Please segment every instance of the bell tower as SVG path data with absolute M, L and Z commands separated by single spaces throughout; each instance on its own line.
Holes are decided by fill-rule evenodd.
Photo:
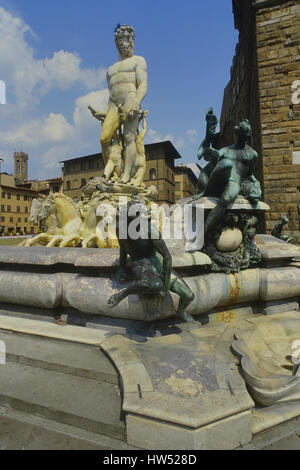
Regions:
M 14 174 L 17 179 L 23 182 L 27 180 L 28 178 L 28 160 L 29 156 L 25 153 L 21 151 L 22 152 L 14 152 Z

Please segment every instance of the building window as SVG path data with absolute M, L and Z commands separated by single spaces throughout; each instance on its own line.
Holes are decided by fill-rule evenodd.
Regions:
M 28 213 L 28 207 L 25 207 L 25 213 Z
M 20 200 L 20 196 L 21 195 L 17 194 L 17 200 Z
M 11 210 L 11 206 L 9 205 L 7 205 L 7 212 L 10 212 Z
M 6 193 L 4 192 L 2 192 L 2 198 L 5 198 Z
M 17 173 L 20 173 L 20 162 L 21 161 L 17 160 L 16 165 L 16 169 Z
M 5 207 L 6 206 L 2 205 L 1 206 L 1 212 L 4 212 L 5 210 L 4 206 Z
M 10 217 L 9 221 L 10 219 L 10 222 L 13 222 L 14 221 L 13 217 Z
M 21 218 L 19 216 L 17 220 L 18 220 L 18 224 L 19 223 L 21 222 Z
M 71 189 L 71 182 L 69 181 L 67 181 L 66 185 L 66 189 L 69 190 Z
M 25 218 L 25 223 L 29 222 L 28 221 L 28 218 Z
M 26 201 L 28 200 L 28 196 L 26 195 L 23 196 L 25 202 Z
M 5 222 L 5 216 L 1 216 L 1 222 Z
M 17 212 L 20 212 L 20 206 L 17 206 Z
M 152 168 L 149 171 L 149 178 L 153 180 L 157 179 L 157 176 L 156 169 Z
M 11 193 L 7 193 L 8 200 L 9 199 L 11 199 Z
M 32 227 L 30 227 L 30 233 L 34 233 L 34 228 Z

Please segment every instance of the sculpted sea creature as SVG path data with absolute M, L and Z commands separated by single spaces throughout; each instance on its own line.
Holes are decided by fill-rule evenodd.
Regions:
M 296 357 L 296 350 L 292 346 L 298 342 L 300 331 L 300 319 L 295 312 L 294 315 L 280 319 L 275 319 L 263 320 L 249 328 L 241 329 L 235 333 L 236 341 L 233 342 L 232 347 L 235 354 L 240 357 L 242 373 L 247 384 L 249 392 L 254 400 L 259 404 L 263 406 L 271 405 L 279 401 L 299 400 L 300 394 L 300 378 L 299 357 Z
M 118 247 L 117 239 L 113 232 L 107 234 L 109 224 L 99 224 L 102 218 L 96 215 L 96 210 L 100 202 L 99 198 L 95 197 L 89 200 L 84 204 L 75 204 L 74 201 L 63 193 L 55 193 L 50 195 L 40 204 L 35 202 L 32 216 L 41 221 L 48 220 L 53 216 L 56 222 L 54 231 L 50 233 L 49 230 L 34 237 L 21 244 L 25 246 L 70 247 L 81 246 L 85 248 L 90 247 Z
M 272 235 L 277 238 L 282 239 L 282 240 L 288 242 L 286 243 L 291 243 L 293 239 L 292 235 L 282 234 L 283 227 L 289 223 L 289 219 L 286 216 L 282 215 L 281 214 L 279 221 L 276 222 L 272 231 L 271 230 L 271 235 Z

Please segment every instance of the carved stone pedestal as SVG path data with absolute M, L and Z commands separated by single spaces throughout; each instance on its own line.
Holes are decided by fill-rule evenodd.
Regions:
M 257 232 L 258 214 L 269 209 L 268 205 L 260 201 L 254 206 L 250 204 L 248 200 L 239 195 L 233 203 L 229 205 L 224 216 L 217 226 L 210 232 L 206 235 L 203 250 L 212 259 L 211 271 L 230 273 L 238 272 L 243 269 L 247 269 L 257 264 L 261 259 L 261 255 L 255 242 L 254 238 Z M 206 220 L 210 211 L 215 208 L 218 202 L 218 198 L 204 197 L 197 200 L 193 201 L 193 206 L 202 205 L 204 210 L 204 220 Z

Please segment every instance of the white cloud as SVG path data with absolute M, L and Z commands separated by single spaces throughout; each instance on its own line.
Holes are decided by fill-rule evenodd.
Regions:
M 21 19 L 0 7 L 0 79 L 6 81 L 8 104 L 0 106 L 0 153 L 5 156 L 5 171 L 12 171 L 13 151 L 20 148 L 29 153 L 29 173 L 34 172 L 34 176 L 41 178 L 60 175 L 59 161 L 100 151 L 99 139 L 101 131 L 100 122 L 93 118 L 87 107 L 89 104 L 98 110 L 105 110 L 108 99 L 108 90 L 103 88 L 105 81 L 105 68 L 83 68 L 81 58 L 78 54 L 62 50 L 56 51 L 49 57 L 37 58 L 35 48 L 29 44 L 29 36 L 34 37 L 33 30 Z M 163 134 L 150 128 L 146 134 L 145 143 L 170 140 L 180 152 L 193 136 L 194 130 L 190 129 L 181 137 L 175 137 L 170 134 Z M 68 94 L 68 100 L 63 100 L 57 109 L 56 90 L 68 91 L 75 84 L 79 85 L 79 96 Z M 49 92 L 54 99 L 56 109 L 48 97 Z M 41 112 L 38 106 L 40 102 L 43 107 Z
M 29 44 L 27 39 L 29 35 L 33 36 L 34 34 L 29 26 L 20 18 L 15 17 L 4 8 L 0 7 L 0 33 L 1 37 L 0 48 L 0 65 L 1 77 L 6 83 L 8 87 L 13 93 L 17 103 L 21 106 L 30 106 L 39 102 L 40 97 L 46 94 L 50 89 L 55 88 L 65 90 L 76 83 L 80 83 L 90 90 L 103 84 L 105 77 L 105 68 L 89 69 L 85 69 L 81 67 L 81 57 L 77 54 L 61 50 L 55 52 L 51 58 L 37 59 L 34 56 L 34 50 Z
M 193 129 L 188 129 L 186 133 L 186 134 L 191 142 L 195 142 L 196 140 L 197 130 Z
M 148 130 L 144 140 L 146 144 L 147 143 L 153 143 L 158 142 L 162 140 L 166 140 L 162 137 L 162 134 L 155 130 L 151 128 L 149 129 Z
M 66 142 L 66 144 L 56 145 L 53 146 L 42 155 L 43 168 L 47 170 L 52 169 L 56 172 L 57 176 L 59 175 L 59 169 L 58 171 L 60 161 L 66 159 L 70 156 L 69 150 L 69 146 Z M 41 178 L 46 177 L 47 172 L 44 175 L 43 171 L 39 173 Z
M 170 139 L 177 150 L 182 150 L 185 146 L 184 140 L 180 138 L 176 139 Z
M 184 140 L 181 138 L 176 138 L 171 134 L 166 134 L 164 135 L 154 129 L 150 128 L 147 133 L 144 140 L 145 143 L 153 143 L 163 141 L 170 140 L 177 150 L 182 150 L 184 147 Z
M 45 168 L 59 168 L 59 161 L 70 158 L 75 155 L 82 155 L 95 152 L 100 152 L 100 147 L 99 138 L 101 130 L 100 126 L 100 122 L 93 117 L 87 107 L 89 104 L 97 110 L 105 110 L 108 99 L 108 90 L 104 89 L 89 93 L 76 99 L 74 104 L 73 123 L 62 122 L 62 127 L 66 130 L 59 134 L 55 125 L 60 123 L 58 117 L 51 127 L 48 125 L 53 143 L 55 137 L 62 137 L 58 139 L 58 144 L 53 145 L 49 149 L 42 153 L 42 161 Z
M 96 122 L 94 117 L 93 117 L 88 109 L 88 105 L 90 105 L 95 109 L 101 111 L 105 111 L 108 102 L 109 94 L 108 89 L 104 89 L 102 90 L 94 91 L 87 94 L 76 99 L 75 103 L 75 107 L 73 115 L 74 124 L 78 127 L 90 126 L 90 121 Z M 100 125 L 100 121 L 96 121 Z
M 70 158 L 75 154 L 91 153 L 100 151 L 99 137 L 100 133 L 100 123 L 94 119 L 87 108 L 88 103 L 99 110 L 105 109 L 108 98 L 108 89 L 101 89 L 105 82 L 106 72 L 104 68 L 83 68 L 81 58 L 78 54 L 62 50 L 54 52 L 50 57 L 36 58 L 35 49 L 29 44 L 29 37 L 36 37 L 28 24 L 0 6 L 0 79 L 5 81 L 8 89 L 8 104 L 0 106 L 0 132 L 1 152 L 5 159 L 5 163 L 2 167 L 2 171 L 12 171 L 13 151 L 21 148 L 30 154 L 29 171 L 40 177 L 49 176 L 51 168 L 54 177 L 60 174 L 58 162 L 63 159 Z M 58 110 L 55 95 L 57 90 L 65 91 L 70 89 L 75 83 L 80 86 L 82 96 L 70 98 L 71 94 L 67 94 L 69 101 L 63 101 Z M 43 96 L 43 109 L 42 114 L 38 106 Z M 56 103 L 55 113 L 52 104 L 52 97 Z M 47 96 L 51 90 L 51 99 Z
M 0 132 L 1 141 L 8 144 L 13 143 L 18 144 L 21 142 L 26 147 L 35 148 L 43 144 L 57 142 L 72 138 L 74 134 L 74 128 L 66 120 L 63 114 L 57 114 L 51 113 L 46 117 L 35 119 L 29 121 L 8 131 Z

